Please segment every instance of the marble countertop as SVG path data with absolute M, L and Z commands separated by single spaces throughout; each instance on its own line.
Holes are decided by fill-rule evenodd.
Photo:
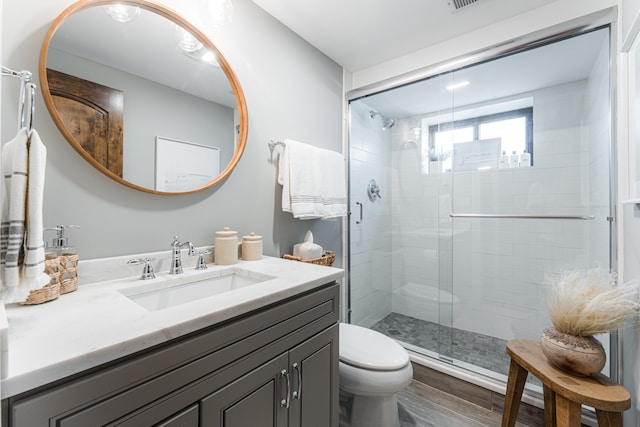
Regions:
M 80 289 L 43 304 L 28 306 L 9 304 L 5 306 L 8 334 L 2 353 L 6 367 L 1 390 L 3 399 L 66 377 L 200 329 L 285 299 L 343 277 L 341 269 L 269 257 L 256 261 L 240 261 L 234 266 L 261 275 L 268 275 L 274 278 L 253 285 L 157 311 L 148 311 L 125 296 L 119 289 L 156 282 L 160 285 L 169 278 L 168 273 L 156 267 L 156 278 L 149 281 L 139 280 L 140 266 L 121 268 L 126 259 L 120 257 L 109 262 L 80 262 L 78 271 L 80 279 Z M 203 273 L 186 265 L 182 276 L 187 280 Z M 210 264 L 207 273 L 230 267 Z

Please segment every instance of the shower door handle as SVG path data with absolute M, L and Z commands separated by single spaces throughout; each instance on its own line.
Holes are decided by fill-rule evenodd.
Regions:
M 362 223 L 363 219 L 363 204 L 359 202 L 355 202 L 357 203 L 355 204 L 359 206 L 359 220 L 356 221 L 356 224 L 358 224 Z

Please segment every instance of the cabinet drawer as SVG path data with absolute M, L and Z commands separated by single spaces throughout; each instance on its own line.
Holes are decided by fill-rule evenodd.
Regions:
M 155 425 L 154 427 L 199 427 L 199 404 L 194 405 L 173 417 L 160 423 Z
M 93 425 L 104 425 L 126 419 L 156 401 L 171 401 L 170 397 L 188 384 L 194 384 L 206 388 L 215 387 L 210 392 L 237 378 L 238 372 L 246 371 L 281 351 L 275 343 L 285 337 L 294 344 L 338 321 L 339 313 L 339 287 L 334 283 L 318 290 L 199 332 L 154 348 L 141 355 L 109 366 L 85 377 L 56 386 L 23 399 L 13 398 L 9 400 L 11 424 L 16 427 L 28 427 L 53 423 L 65 427 Z M 163 419 L 189 406 L 195 400 L 191 400 L 166 415 Z M 214 373 L 217 381 L 208 381 Z

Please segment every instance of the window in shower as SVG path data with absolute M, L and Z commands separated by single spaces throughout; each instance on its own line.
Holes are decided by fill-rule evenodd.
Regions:
M 453 163 L 450 153 L 453 152 L 454 144 L 472 141 L 486 140 L 496 138 L 501 140 L 500 153 L 510 154 L 515 153 L 519 154 L 525 151 L 529 153 L 533 164 L 533 107 L 521 109 L 470 118 L 451 122 L 435 124 L 429 126 L 428 146 L 431 160 L 442 159 L 442 170 L 451 171 Z

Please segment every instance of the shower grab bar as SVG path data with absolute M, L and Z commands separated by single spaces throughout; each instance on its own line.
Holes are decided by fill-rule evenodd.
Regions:
M 594 220 L 596 216 L 590 215 L 537 215 L 515 214 L 490 214 L 468 213 L 451 213 L 449 217 L 456 218 L 487 218 L 510 219 L 556 219 L 579 220 Z

